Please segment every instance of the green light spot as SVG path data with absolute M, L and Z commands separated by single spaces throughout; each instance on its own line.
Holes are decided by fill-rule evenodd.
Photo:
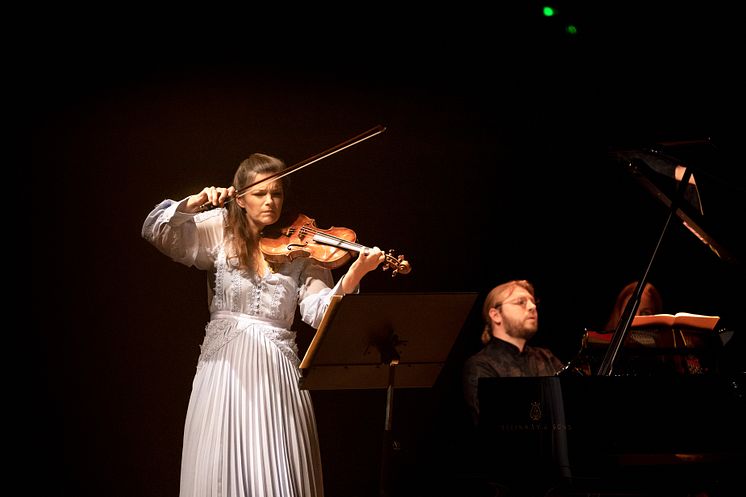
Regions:
M 566 32 L 569 34 L 573 35 L 577 34 L 577 30 L 576 26 L 572 25 L 568 25 L 566 28 Z
M 554 15 L 555 13 L 554 9 L 552 7 L 546 6 L 544 7 L 543 8 L 543 15 L 547 17 L 550 17 Z

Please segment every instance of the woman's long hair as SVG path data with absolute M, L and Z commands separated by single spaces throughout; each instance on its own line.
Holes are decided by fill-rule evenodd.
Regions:
M 625 309 L 628 302 L 632 296 L 639 281 L 633 281 L 625 286 L 620 292 L 617 297 L 613 308 L 603 330 L 610 331 L 614 331 Z M 662 298 L 657 288 L 651 282 L 646 282 L 646 285 L 641 296 L 641 304 L 644 299 L 650 307 L 643 309 L 642 305 L 638 307 L 637 314 L 659 314 L 662 310 Z
M 227 214 L 227 221 L 225 227 L 225 237 L 231 250 L 228 259 L 230 264 L 243 270 L 254 271 L 258 267 L 257 252 L 257 247 L 259 243 L 259 234 L 254 234 L 250 227 L 244 210 L 235 200 L 226 204 Z M 273 174 L 278 173 L 286 168 L 285 163 L 279 159 L 271 156 L 259 153 L 254 153 L 241 162 L 234 176 L 233 185 L 236 190 L 241 190 L 256 181 L 256 177 L 261 174 Z M 282 183 L 283 192 L 287 194 L 289 183 L 286 177 L 276 180 Z

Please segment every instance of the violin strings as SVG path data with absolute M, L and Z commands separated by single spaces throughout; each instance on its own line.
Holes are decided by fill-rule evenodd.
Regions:
M 315 228 L 307 226 L 304 226 L 299 229 L 304 234 L 316 234 L 320 233 L 336 241 L 343 242 L 356 246 L 359 248 L 367 248 L 362 245 L 355 242 L 352 242 L 343 238 L 333 235 L 327 233 L 320 229 Z
M 347 240 L 343 238 L 327 233 L 320 229 L 305 225 L 296 229 L 299 231 L 299 235 L 310 234 L 314 235 L 320 233 L 336 241 L 343 242 L 352 245 L 361 250 L 369 247 L 367 247 L 361 244 Z M 296 228 L 291 227 L 288 231 L 288 235 L 293 234 Z M 390 260 L 393 256 L 384 253 L 386 260 Z
M 307 226 L 304 226 L 299 229 L 304 234 L 309 234 L 307 233 L 316 234 L 321 233 L 328 237 L 337 241 L 344 242 L 354 246 L 360 250 L 369 248 L 361 244 L 354 242 L 350 242 L 350 241 L 340 237 L 326 233 L 323 230 Z M 384 253 L 386 260 L 390 260 L 392 256 Z

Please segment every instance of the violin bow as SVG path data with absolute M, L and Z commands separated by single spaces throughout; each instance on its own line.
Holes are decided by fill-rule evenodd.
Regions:
M 292 166 L 251 184 L 236 191 L 236 194 L 232 197 L 227 199 L 225 203 L 227 203 L 246 194 L 249 190 L 262 184 L 274 181 L 289 175 L 323 159 L 343 150 L 375 136 L 385 131 L 386 127 L 378 125 L 360 134 L 334 146 L 322 152 L 297 163 Z M 206 211 L 216 207 L 212 203 L 208 202 L 198 207 L 198 212 Z

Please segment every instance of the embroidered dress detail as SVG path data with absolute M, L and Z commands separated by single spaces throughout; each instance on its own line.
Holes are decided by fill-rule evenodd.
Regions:
M 296 332 L 284 328 L 285 323 L 253 317 L 245 314 L 227 311 L 216 311 L 211 314 L 211 319 L 206 328 L 206 333 L 203 343 L 200 347 L 201 351 L 198 361 L 198 369 L 224 346 L 242 333 L 247 332 L 252 328 L 274 344 L 295 367 L 299 366 L 298 350 L 296 342 Z
M 227 269 L 227 265 L 225 259 L 225 255 L 221 246 L 215 262 L 216 269 L 215 280 L 215 287 L 213 301 L 212 305 L 217 308 L 221 308 L 225 305 L 223 296 L 224 292 L 223 283 Z

